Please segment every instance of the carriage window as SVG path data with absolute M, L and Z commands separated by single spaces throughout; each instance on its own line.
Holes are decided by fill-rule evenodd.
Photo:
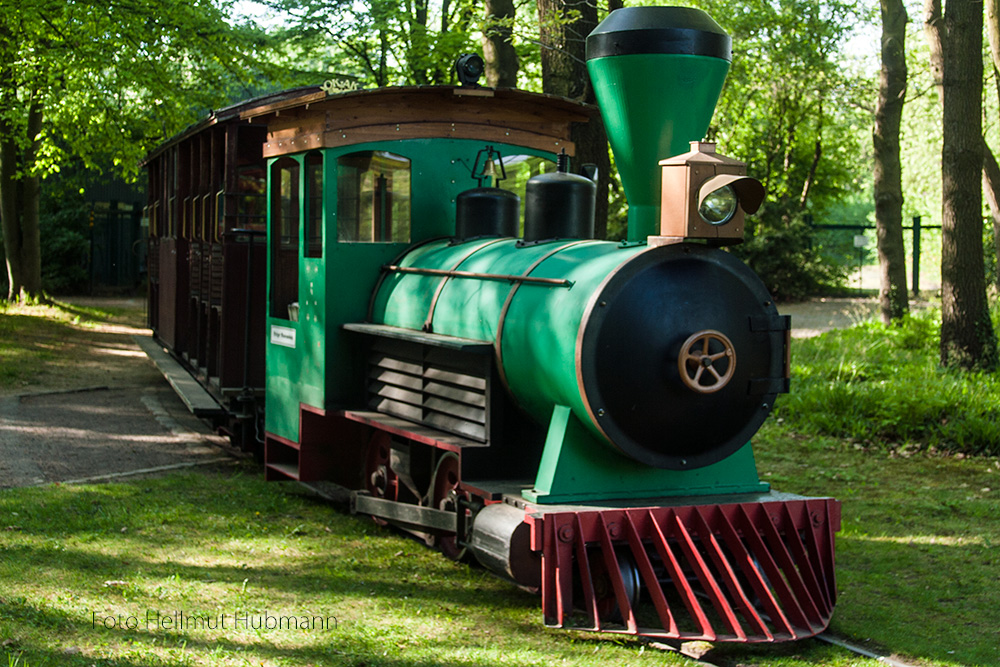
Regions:
M 384 151 L 367 151 L 349 154 L 338 158 L 337 208 L 338 242 L 385 242 L 408 243 L 410 239 L 410 159 Z
M 293 318 L 289 306 L 298 302 L 299 211 L 300 207 L 299 192 L 300 165 L 292 158 L 283 158 L 272 164 L 270 201 L 271 211 L 270 231 L 271 257 L 270 311 L 272 317 L 289 320 Z
M 252 164 L 239 167 L 237 172 L 236 227 L 258 229 L 262 231 L 266 216 L 265 208 L 266 204 L 266 179 L 263 165 Z
M 305 232 L 304 237 L 306 245 L 305 250 L 305 256 L 312 258 L 322 258 L 323 208 L 323 161 L 322 154 L 314 152 L 307 155 L 305 165 L 306 191 Z

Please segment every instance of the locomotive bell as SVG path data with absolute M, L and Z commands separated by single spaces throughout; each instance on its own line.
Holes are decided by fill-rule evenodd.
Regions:
M 755 179 L 747 176 L 744 163 L 715 153 L 715 143 L 691 141 L 691 152 L 660 161 L 662 182 L 660 229 L 659 236 L 650 236 L 649 241 L 652 246 L 689 239 L 711 239 L 720 244 L 742 243 L 744 235 L 744 215 L 757 211 L 766 193 L 761 183 Z
M 479 181 L 479 187 L 461 192 L 456 198 L 456 238 L 465 239 L 481 236 L 518 236 L 520 221 L 520 198 L 514 193 L 499 187 L 488 186 L 492 182 L 498 182 L 507 178 L 501 155 L 491 146 L 487 146 L 478 152 L 472 171 L 472 177 Z

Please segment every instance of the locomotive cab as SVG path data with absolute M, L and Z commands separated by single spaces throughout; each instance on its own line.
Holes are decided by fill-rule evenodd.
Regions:
M 535 173 L 553 169 L 558 151 L 574 149 L 570 137 L 571 123 L 586 122 L 595 110 L 558 98 L 522 92 L 446 87 L 406 87 L 330 94 L 312 91 L 244 110 L 243 120 L 268 128 L 262 151 L 268 168 L 268 295 L 266 329 L 267 356 L 265 463 L 270 479 L 328 479 L 341 467 L 326 441 L 337 411 L 366 405 L 366 343 L 343 326 L 369 321 L 369 298 L 389 265 L 409 247 L 456 235 L 456 203 L 475 181 L 472 174 L 479 153 L 488 145 L 504 156 L 508 187 L 517 190 Z

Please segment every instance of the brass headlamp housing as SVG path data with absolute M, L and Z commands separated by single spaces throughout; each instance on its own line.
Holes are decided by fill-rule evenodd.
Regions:
M 744 237 L 744 217 L 757 211 L 765 196 L 764 188 L 760 182 L 746 175 L 745 163 L 716 153 L 714 142 L 691 142 L 692 151 L 659 162 L 662 174 L 660 235 L 648 237 L 650 245 L 661 245 L 689 239 L 708 239 L 720 245 L 740 243 Z

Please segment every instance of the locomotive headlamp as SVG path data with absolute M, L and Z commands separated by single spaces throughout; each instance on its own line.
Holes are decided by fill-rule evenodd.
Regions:
M 478 54 L 463 54 L 458 57 L 455 65 L 455 69 L 460 85 L 464 87 L 478 87 L 478 81 L 483 74 L 485 67 L 483 59 Z
M 731 186 L 727 185 L 709 192 L 701 198 L 698 212 L 702 219 L 713 225 L 724 224 L 730 220 L 737 210 L 738 204 L 738 198 Z
M 744 232 L 743 222 L 745 213 L 753 213 L 758 209 L 764 197 L 764 188 L 757 180 L 747 176 L 744 163 L 715 153 L 715 143 L 703 142 L 691 142 L 692 150 L 688 153 L 661 161 L 662 174 L 660 234 L 649 238 L 650 245 L 659 245 L 695 238 L 711 240 L 719 244 L 739 243 L 743 240 Z

